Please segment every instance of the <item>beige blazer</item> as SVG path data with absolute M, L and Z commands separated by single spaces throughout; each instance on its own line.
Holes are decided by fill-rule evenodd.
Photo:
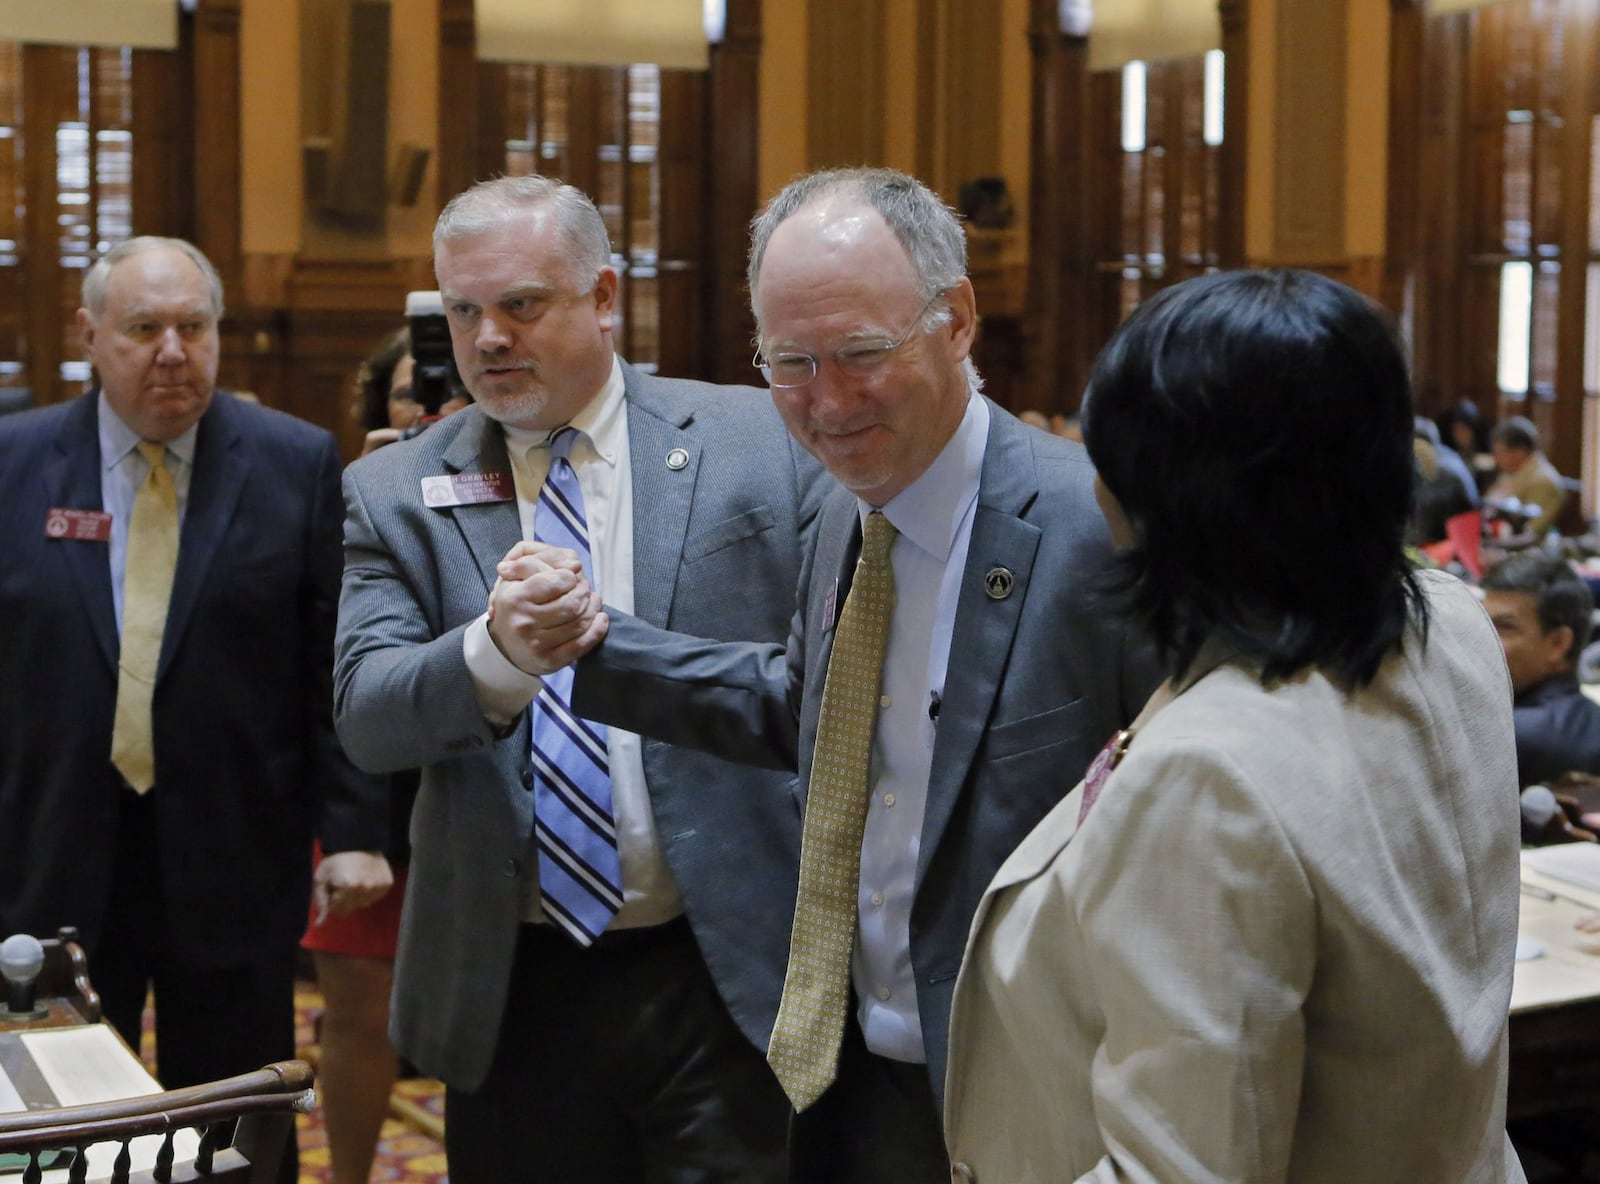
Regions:
M 1518 911 L 1517 795 L 1509 682 L 1496 634 L 1469 589 L 1441 573 L 1422 574 L 1432 621 L 1425 648 L 1414 630 L 1370 686 L 1348 697 L 1316 672 L 1265 691 L 1250 670 L 1223 660 L 1196 670 L 1181 693 L 1158 692 L 1122 760 L 1079 826 L 1082 785 L 1045 818 L 1002 867 L 977 912 L 953 1007 L 944 1120 L 956 1178 L 993 1183 L 1092 1181 L 1498 1184 L 1525 1179 L 1504 1133 L 1507 1017 Z

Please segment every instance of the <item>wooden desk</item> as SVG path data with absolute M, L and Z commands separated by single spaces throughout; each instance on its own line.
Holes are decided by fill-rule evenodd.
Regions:
M 1556 896 L 1548 900 L 1526 891 L 1521 898 L 1520 937 L 1539 942 L 1544 948 L 1543 956 L 1516 964 L 1511 1007 L 1508 1119 L 1560 1109 L 1600 1106 L 1600 934 L 1586 934 L 1574 928 L 1577 920 L 1591 910 L 1600 910 L 1600 895 L 1534 870 L 1524 862 L 1523 884 Z

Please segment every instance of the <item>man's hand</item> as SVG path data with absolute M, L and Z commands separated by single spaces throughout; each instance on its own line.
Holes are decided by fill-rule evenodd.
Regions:
M 369 906 L 384 896 L 393 885 L 392 871 L 385 856 L 378 852 L 348 851 L 324 856 L 315 870 L 313 884 L 314 924 L 321 925 L 329 915 L 344 915 Z
M 601 601 L 584 574 L 578 557 L 573 551 L 537 542 L 518 542 L 497 566 L 497 579 L 488 601 L 488 631 L 491 639 L 509 661 L 527 674 L 543 677 L 576 661 L 593 648 L 605 635 L 609 620 L 601 610 Z

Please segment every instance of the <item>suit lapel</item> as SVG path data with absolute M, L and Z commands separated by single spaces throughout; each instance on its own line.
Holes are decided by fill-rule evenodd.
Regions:
M 81 397 L 69 412 L 55 441 L 55 454 L 44 469 L 48 508 L 103 510 L 96 396 L 92 394 Z M 82 599 L 89 621 L 90 630 L 109 666 L 116 668 L 119 648 L 107 544 L 61 541 L 48 544 L 47 550 L 66 566 L 69 576 L 68 584 Z M 43 530 L 42 520 L 35 528 Z
M 218 391 L 200 425 L 195 447 L 195 461 L 187 500 L 157 678 L 164 673 L 182 637 L 211 564 L 220 548 L 253 464 L 249 449 L 234 418 L 231 397 Z
M 990 433 L 983 463 L 978 500 L 953 628 L 944 690 L 932 760 L 917 873 L 919 884 L 947 826 L 984 734 L 1011 653 L 1042 531 L 1021 517 L 1039 494 L 1035 461 L 1027 438 L 1018 433 L 1033 430 L 992 409 Z M 986 575 L 1001 568 L 1012 573 L 1012 591 L 1002 598 L 991 597 L 986 588 Z
M 861 535 L 859 504 L 854 495 L 840 489 L 831 495 L 822 512 L 817 534 L 815 571 L 806 620 L 818 623 L 814 643 L 807 631 L 808 663 L 804 701 L 811 706 L 812 726 L 820 712 L 821 699 L 839 617 L 850 589 L 860 549 Z
M 522 536 L 517 500 L 504 502 L 491 502 L 436 509 L 433 513 L 450 516 L 459 528 L 483 578 L 486 593 L 494 584 L 497 564 Z M 440 456 L 447 472 L 503 472 L 510 480 L 512 472 L 503 430 L 477 409 L 467 408 L 451 419 L 464 417 L 462 428 Z M 537 498 L 538 490 L 528 491 L 530 497 Z
M 634 616 L 664 628 L 668 623 L 697 480 L 702 451 L 689 429 L 694 413 L 660 398 L 650 379 L 624 364 L 623 371 L 628 409 L 627 419 L 633 490 Z M 666 461 L 675 448 L 687 455 L 687 463 L 674 470 Z

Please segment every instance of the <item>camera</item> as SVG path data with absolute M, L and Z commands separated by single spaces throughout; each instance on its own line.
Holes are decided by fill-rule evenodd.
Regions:
M 407 295 L 405 309 L 415 367 L 412 380 L 413 396 L 422 406 L 423 421 L 430 421 L 438 416 L 444 403 L 451 399 L 468 397 L 456 367 L 449 328 L 445 317 L 441 294 L 436 291 L 412 291 Z

